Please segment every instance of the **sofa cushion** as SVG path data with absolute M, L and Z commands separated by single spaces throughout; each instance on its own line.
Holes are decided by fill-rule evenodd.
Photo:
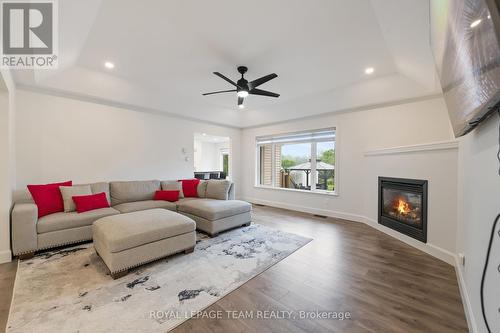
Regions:
M 204 198 L 206 197 L 207 181 L 205 180 L 200 180 L 200 181 L 197 187 L 198 197 L 200 198 Z
M 178 206 L 184 202 L 196 200 L 198 200 L 201 198 L 197 198 L 191 197 L 189 198 L 179 198 L 179 200 L 175 202 L 177 206 Z
M 88 195 L 78 196 L 73 196 L 73 200 L 75 203 L 76 209 L 78 213 L 83 213 L 88 211 L 110 207 L 104 192 L 100 192 L 102 193 Z
M 40 218 L 44 216 L 58 212 L 64 212 L 64 205 L 61 193 L 58 186 L 72 186 L 72 181 L 67 181 L 67 182 L 47 184 L 45 185 L 28 185 L 27 187 L 31 194 L 38 208 L 38 217 Z
M 161 184 L 161 189 L 165 191 L 176 190 L 180 191 L 179 192 L 179 198 L 184 198 L 184 196 L 182 188 L 182 183 L 176 180 L 170 180 L 166 181 L 162 181 Z
M 182 183 L 182 189 L 184 197 L 198 197 L 198 186 L 200 182 L 200 180 L 195 178 L 192 179 L 186 179 L 180 180 L 178 181 Z
M 109 183 L 105 182 L 97 182 L 99 183 L 81 184 L 84 185 L 90 185 L 92 192 L 92 194 L 96 194 L 104 192 L 106 195 L 109 204 L 110 203 L 111 204 L 110 190 L 110 186 Z
M 39 219 L 37 223 L 37 233 L 41 234 L 49 232 L 91 225 L 95 221 L 102 217 L 119 214 L 119 211 L 112 208 L 102 208 L 104 209 L 99 209 L 82 213 L 73 212 L 67 213 L 62 212 L 48 215 Z
M 156 180 L 152 180 L 148 181 L 129 181 L 111 182 L 110 185 L 111 202 L 112 206 L 128 202 L 132 202 L 148 200 L 152 200 L 156 191 L 160 189 L 160 181 Z
M 175 190 L 157 190 L 155 194 L 154 200 L 160 200 L 174 202 L 179 200 L 179 192 L 181 191 Z
M 187 233 L 194 232 L 196 225 L 192 219 L 177 213 L 162 209 L 154 209 L 150 210 L 130 213 L 107 217 L 99 220 L 93 226 L 93 230 L 94 238 L 106 247 L 109 252 L 115 253 L 146 244 Z
M 227 180 L 208 180 L 207 183 L 206 193 L 206 197 L 209 198 L 223 200 L 228 200 L 228 195 L 231 184 L 231 182 Z
M 138 211 L 153 209 L 157 208 L 161 208 L 169 210 L 176 211 L 176 204 L 168 201 L 150 200 L 146 200 L 144 201 L 130 202 L 117 205 L 112 207 L 122 213 L 128 213 Z
M 196 199 L 198 200 L 193 200 L 178 202 L 178 211 L 187 213 L 201 217 L 212 221 L 227 217 L 232 216 L 251 211 L 251 205 L 250 203 L 238 200 L 226 200 L 204 199 Z
M 91 185 L 75 185 L 73 186 L 61 186 L 59 187 L 63 200 L 64 208 L 64 212 L 71 212 L 76 210 L 75 202 L 74 202 L 72 196 L 92 195 Z

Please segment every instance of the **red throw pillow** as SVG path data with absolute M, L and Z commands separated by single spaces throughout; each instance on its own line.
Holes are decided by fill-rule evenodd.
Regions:
M 77 196 L 73 196 L 72 198 L 75 204 L 77 212 L 80 213 L 97 209 L 106 208 L 110 207 L 105 193 L 102 192 L 97 194 Z
M 180 191 L 178 190 L 159 190 L 155 192 L 154 200 L 160 200 L 174 202 L 179 200 L 179 195 Z
M 182 182 L 182 186 L 184 197 L 198 197 L 198 194 L 197 187 L 200 182 L 200 179 L 186 179 L 184 180 L 180 180 L 178 181 Z
M 72 181 L 65 182 L 40 185 L 28 185 L 27 187 L 32 196 L 33 199 L 38 208 L 38 218 L 51 214 L 64 211 L 63 199 L 60 191 L 59 186 L 72 186 Z

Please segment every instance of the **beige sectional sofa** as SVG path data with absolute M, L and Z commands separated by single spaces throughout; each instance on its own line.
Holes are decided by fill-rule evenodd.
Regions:
M 215 181 L 202 181 L 198 187 L 199 198 L 183 198 L 176 202 L 160 201 L 153 200 L 155 192 L 167 184 L 176 181 L 166 181 L 153 180 L 149 181 L 126 181 L 105 183 L 105 182 L 90 184 L 92 193 L 98 193 L 105 192 L 112 207 L 94 210 L 82 213 L 72 212 L 63 212 L 52 214 L 38 218 L 38 211 L 27 189 L 14 192 L 14 204 L 11 215 L 12 250 L 15 256 L 30 256 L 36 251 L 64 245 L 87 241 L 92 239 L 92 224 L 99 219 L 108 216 L 159 208 L 168 210 L 182 214 L 196 221 L 196 228 L 213 236 L 225 230 L 251 223 L 251 205 L 245 201 L 234 200 L 234 184 Z

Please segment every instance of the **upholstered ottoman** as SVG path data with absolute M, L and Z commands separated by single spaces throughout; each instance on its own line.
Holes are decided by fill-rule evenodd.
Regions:
M 195 222 L 188 217 L 165 209 L 152 209 L 105 217 L 98 220 L 93 224 L 93 241 L 96 252 L 103 260 L 111 272 L 111 276 L 115 279 L 128 274 L 128 269 L 179 252 L 189 253 L 193 251 L 196 243 Z

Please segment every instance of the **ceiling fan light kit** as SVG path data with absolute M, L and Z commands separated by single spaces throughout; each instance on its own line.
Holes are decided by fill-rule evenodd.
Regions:
M 218 72 L 213 73 L 237 88 L 236 89 L 219 91 L 207 93 L 202 94 L 205 96 L 222 93 L 236 92 L 238 97 L 238 105 L 240 109 L 244 108 L 243 102 L 245 98 L 249 95 L 257 95 L 270 97 L 274 97 L 276 98 L 280 96 L 279 94 L 271 92 L 265 90 L 257 89 L 257 87 L 279 76 L 274 73 L 265 76 L 249 82 L 244 78 L 244 74 L 247 72 L 248 68 L 244 66 L 240 66 L 236 68 L 241 75 L 241 77 L 236 83 L 222 74 Z

